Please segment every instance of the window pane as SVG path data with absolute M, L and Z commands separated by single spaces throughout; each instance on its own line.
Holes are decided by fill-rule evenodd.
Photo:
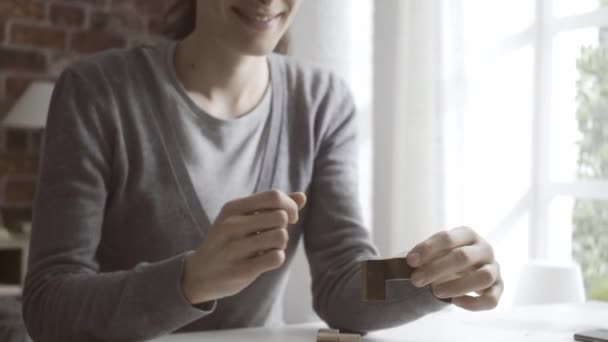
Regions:
M 573 197 L 560 196 L 551 201 L 549 209 L 549 225 L 550 233 L 548 237 L 548 243 L 550 259 L 556 262 L 567 262 L 573 257 L 581 266 L 586 286 L 588 299 L 598 299 L 603 298 L 608 300 L 608 249 L 608 201 L 574 199 Z
M 528 243 L 530 232 L 530 192 L 531 180 L 534 72 L 534 35 L 532 31 L 526 32 L 534 23 L 535 2 L 528 0 L 461 0 L 448 3 L 456 8 L 456 20 L 445 28 L 449 35 L 447 52 L 449 77 L 447 82 L 443 82 L 446 95 L 444 125 L 446 133 L 444 137 L 446 162 L 446 227 L 456 227 L 464 224 L 473 227 L 493 244 L 506 284 L 500 306 L 511 305 L 520 267 L 528 260 Z
M 548 252 L 548 256 L 551 261 L 557 263 L 566 263 L 572 259 L 572 220 L 574 201 L 572 197 L 560 196 L 555 198 L 550 202 L 549 211 L 548 229 L 549 233 L 547 242 Z
M 469 50 L 464 62 L 466 71 L 463 81 L 454 83 L 452 89 L 447 89 L 454 97 L 463 96 L 451 109 L 462 105 L 462 111 L 454 122 L 445 123 L 449 138 L 447 149 L 447 208 L 446 227 L 469 225 L 491 241 L 501 264 L 506 284 L 501 306 L 509 306 L 512 301 L 520 266 L 528 260 L 528 244 L 530 220 L 529 211 L 530 204 L 529 199 L 532 140 L 532 109 L 534 50 L 530 45 L 487 61 Z M 481 51 L 483 44 L 489 45 L 488 41 L 476 41 L 467 36 L 467 46 L 476 45 Z
M 572 247 L 574 258 L 581 264 L 583 271 L 589 299 L 608 299 L 608 259 L 608 201 L 584 200 L 578 200 L 574 202 L 572 213 L 572 221 L 574 229 Z
M 486 43 L 499 41 L 509 36 L 520 32 L 532 26 L 534 21 L 535 13 L 535 5 L 534 1 L 526 0 L 512 0 L 508 1 L 500 0 L 463 0 L 463 13 L 464 37 Z
M 468 64 L 469 75 L 466 102 L 462 125 L 462 152 L 458 167 L 461 173 L 462 201 L 459 205 L 463 214 L 464 221 L 481 229 L 492 229 L 504 221 L 512 219 L 510 215 L 527 196 L 530 186 L 532 119 L 533 49 L 529 46 L 483 64 Z
M 556 17 L 561 17 L 575 15 L 584 13 L 592 11 L 597 9 L 601 7 L 608 6 L 608 1 L 604 0 L 554 0 L 554 13 Z
M 553 55 L 551 137 L 551 181 L 565 182 L 577 179 L 605 179 L 608 174 L 608 151 L 608 144 L 603 132 L 608 130 L 608 94 L 600 89 L 608 87 L 608 54 L 600 41 L 600 28 L 589 28 L 559 34 L 555 39 Z

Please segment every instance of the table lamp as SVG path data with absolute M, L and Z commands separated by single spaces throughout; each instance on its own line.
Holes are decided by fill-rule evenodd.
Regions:
M 31 83 L 10 110 L 2 122 L 4 128 L 26 130 L 40 131 L 45 128 L 51 99 L 54 87 L 54 83 L 49 81 L 41 80 L 36 80 Z M 7 239 L 8 232 L 4 220 L 0 216 L 0 239 Z M 22 222 L 20 228 L 23 233 L 28 234 L 31 229 L 28 222 Z
M 49 81 L 33 81 L 11 109 L 3 121 L 3 126 L 8 128 L 29 129 L 37 130 L 45 128 L 51 98 L 54 87 L 54 83 Z
M 517 286 L 513 304 L 516 306 L 545 304 L 566 303 L 581 303 L 585 302 L 586 298 L 581 269 L 579 265 L 573 261 L 565 264 L 553 263 L 546 261 L 534 260 L 527 263 L 522 269 L 518 286 Z

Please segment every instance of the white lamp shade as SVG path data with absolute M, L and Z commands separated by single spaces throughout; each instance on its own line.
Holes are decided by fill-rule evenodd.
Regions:
M 549 304 L 560 303 L 579 303 L 584 302 L 586 298 L 581 270 L 579 265 L 573 262 L 568 264 L 556 264 L 540 261 L 531 261 L 523 267 L 520 277 L 513 304 L 518 306 L 523 305 Z
M 49 81 L 33 81 L 16 103 L 11 109 L 6 117 L 3 121 L 3 126 L 11 128 L 36 129 L 41 129 L 45 127 L 51 99 L 54 87 L 54 83 Z

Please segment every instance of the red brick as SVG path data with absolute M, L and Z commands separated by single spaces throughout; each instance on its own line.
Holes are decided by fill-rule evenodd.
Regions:
M 85 14 L 84 9 L 80 7 L 58 4 L 53 4 L 50 8 L 50 20 L 54 25 L 70 27 L 82 27 L 84 23 L 85 18 Z
M 159 36 L 164 35 L 165 26 L 164 19 L 158 18 L 151 18 L 148 22 L 148 31 L 150 34 L 157 35 Z
M 96 11 L 91 14 L 90 27 L 93 30 L 121 33 L 125 33 L 126 31 L 137 32 L 141 32 L 145 27 L 143 18 L 139 16 L 134 16 L 132 13 L 116 11 L 108 12 Z
M 5 42 L 6 34 L 6 29 L 7 25 L 5 20 L 0 19 L 0 44 L 4 43 Z
M 30 132 L 30 147 L 29 152 L 34 154 L 36 155 L 40 153 L 41 151 L 42 143 L 44 135 L 44 130 L 40 129 L 42 130 L 34 130 Z
M 42 53 L 33 51 L 26 51 L 12 48 L 0 47 L 0 71 L 17 71 L 40 72 L 45 72 L 47 65 L 46 57 Z
M 87 5 L 95 6 L 100 7 L 105 7 L 108 1 L 106 0 L 63 0 L 63 2 L 68 3 L 80 4 Z
M 111 0 L 111 1 L 110 5 L 112 9 L 133 9 L 134 7 L 134 0 Z
M 61 29 L 52 28 L 19 24 L 13 24 L 11 28 L 11 43 L 18 45 L 33 46 L 33 47 L 50 48 L 65 49 L 66 45 L 66 32 Z
M 5 137 L 5 147 L 7 151 L 25 153 L 27 152 L 28 144 L 28 140 L 27 131 L 22 129 L 8 129 L 4 131 Z
M 70 41 L 70 48 L 75 51 L 80 53 L 87 54 L 96 52 L 112 48 L 119 48 L 126 47 L 127 42 L 125 38 L 119 35 L 109 33 L 94 31 L 86 31 L 82 32 L 72 33 Z
M 37 174 L 39 169 L 39 153 L 25 154 L 21 152 L 2 152 L 0 155 L 0 176 L 11 175 Z
M 22 0 L 0 0 L 0 18 L 24 18 L 41 20 L 45 19 L 45 10 L 44 1 Z
M 142 13 L 149 16 L 158 17 L 164 17 L 165 13 L 170 5 L 172 5 L 173 1 L 161 0 L 135 0 L 135 6 L 138 12 Z
M 6 176 L 4 182 L 5 182 L 4 195 L 4 199 L 5 203 L 24 203 L 31 202 L 34 198 L 36 186 L 36 179 L 35 175 L 28 177 L 18 176 Z

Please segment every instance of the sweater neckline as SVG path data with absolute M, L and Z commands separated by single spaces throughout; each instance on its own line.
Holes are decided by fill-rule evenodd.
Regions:
M 188 91 L 179 79 L 175 67 L 175 55 L 178 42 L 173 41 L 168 43 L 164 50 L 164 61 L 163 65 L 168 77 L 167 78 L 171 83 L 181 103 L 185 105 L 193 115 L 210 127 L 221 129 L 226 129 L 237 128 L 245 126 L 253 126 L 265 120 L 268 113 L 264 110 L 264 103 L 268 101 L 272 96 L 272 73 L 267 87 L 262 97 L 255 107 L 248 112 L 233 119 L 222 119 L 212 115 L 198 106 L 188 93 Z
M 279 152 L 282 148 L 284 136 L 282 127 L 286 110 L 286 89 L 283 69 L 279 55 L 271 54 L 268 58 L 271 76 L 270 86 L 272 93 L 270 113 L 267 121 L 268 131 L 267 142 L 263 150 L 261 170 L 259 179 L 254 188 L 255 193 L 271 189 L 275 183 L 276 166 Z M 186 203 L 187 209 L 202 233 L 204 238 L 213 223 L 196 193 L 194 185 L 187 170 L 186 163 L 179 145 L 176 130 L 172 121 L 169 117 L 170 113 L 156 111 L 159 120 L 166 129 L 159 129 L 166 143 L 167 148 L 166 153 L 179 186 L 179 190 Z M 163 51 L 163 66 L 167 73 L 174 72 L 173 59 L 177 42 L 168 42 Z

